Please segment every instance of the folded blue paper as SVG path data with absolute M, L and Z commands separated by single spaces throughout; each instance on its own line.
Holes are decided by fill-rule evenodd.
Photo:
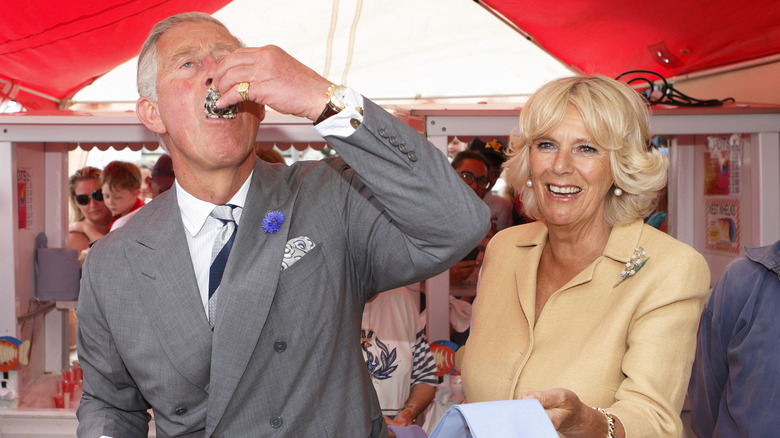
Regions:
M 420 426 L 416 425 L 411 425 L 407 426 L 387 426 L 388 430 L 393 432 L 397 438 L 428 438 L 428 436 L 424 430 Z
M 452 406 L 447 410 L 429 438 L 489 438 L 493 437 L 536 438 L 558 438 L 558 434 L 539 401 L 535 399 L 513 400 L 470 403 Z

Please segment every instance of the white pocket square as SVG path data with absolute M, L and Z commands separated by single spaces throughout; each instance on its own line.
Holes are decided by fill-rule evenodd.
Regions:
M 317 245 L 307 236 L 298 236 L 286 242 L 285 249 L 282 262 L 281 271 L 283 271 L 291 266 L 303 257 L 312 249 Z

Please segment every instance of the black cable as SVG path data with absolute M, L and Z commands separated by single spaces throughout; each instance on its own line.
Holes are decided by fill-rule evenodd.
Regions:
M 722 100 L 714 99 L 703 100 L 691 97 L 677 90 L 660 74 L 649 70 L 630 70 L 619 75 L 614 79 L 623 81 L 628 85 L 632 85 L 636 83 L 644 83 L 647 88 L 643 91 L 637 90 L 648 102 L 650 106 L 659 104 L 686 107 L 707 107 L 720 106 L 729 101 L 734 102 L 735 100 L 730 97 Z

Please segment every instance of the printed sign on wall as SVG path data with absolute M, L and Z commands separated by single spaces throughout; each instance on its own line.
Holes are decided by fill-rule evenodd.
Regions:
M 33 184 L 32 183 L 32 172 L 30 168 L 17 168 L 17 198 L 18 220 L 18 229 L 27 229 L 33 226 L 32 203 Z
M 704 155 L 704 172 L 705 176 L 704 195 L 740 196 L 740 177 L 741 165 L 740 134 L 734 134 L 727 138 L 712 136 L 707 137 L 707 150 Z
M 731 198 L 715 198 L 711 199 L 706 199 L 706 228 L 707 234 L 705 246 L 707 250 L 736 254 L 740 253 L 740 233 L 739 210 L 739 200 Z

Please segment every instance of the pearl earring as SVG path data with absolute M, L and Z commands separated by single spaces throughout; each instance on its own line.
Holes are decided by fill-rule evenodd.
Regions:
M 623 193 L 622 189 L 616 187 L 613 192 L 615 196 L 620 197 Z
M 525 182 L 527 183 L 525 183 L 527 187 L 531 188 L 533 185 L 532 180 L 530 178 Z

